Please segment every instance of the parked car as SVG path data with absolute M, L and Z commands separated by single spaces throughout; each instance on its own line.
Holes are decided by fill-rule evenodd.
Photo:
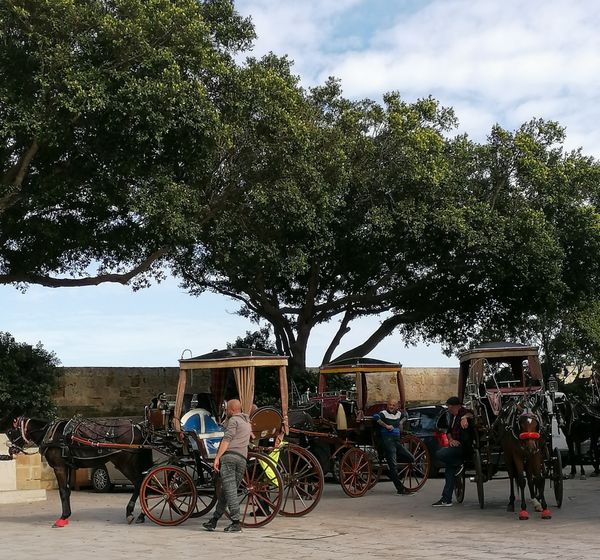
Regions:
M 93 468 L 91 471 L 90 477 L 92 488 L 97 492 L 108 492 L 112 490 L 117 486 L 133 486 L 132 482 L 123 475 L 112 463 L 108 462 L 104 466 Z
M 431 464 L 429 476 L 432 477 L 438 475 L 440 470 L 444 465 L 435 459 L 437 450 L 448 445 L 448 441 L 446 433 L 447 425 L 446 412 L 448 407 L 440 405 L 424 405 L 426 406 L 408 407 L 407 411 L 409 418 L 407 422 L 406 429 L 424 441 L 427 446 L 431 456 Z

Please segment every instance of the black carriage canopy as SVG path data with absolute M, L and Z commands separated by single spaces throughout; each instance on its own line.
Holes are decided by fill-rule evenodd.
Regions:
M 355 379 L 357 408 L 364 413 L 366 412 L 368 397 L 367 375 L 382 374 L 395 375 L 395 383 L 398 393 L 399 406 L 403 410 L 405 406 L 405 390 L 401 371 L 402 365 L 368 357 L 360 357 L 358 358 L 347 358 L 333 361 L 320 367 L 319 372 L 319 393 L 321 394 L 327 391 L 327 376 L 334 374 L 355 374 Z M 389 395 L 384 396 L 387 399 Z
M 257 368 L 268 367 L 278 367 L 281 407 L 285 432 L 288 430 L 288 387 L 286 369 L 288 362 L 287 357 L 253 349 L 243 348 L 234 348 L 222 350 L 215 350 L 209 353 L 190 358 L 179 360 L 180 372 L 176 398 L 174 418 L 179 421 L 181 413 L 188 372 L 203 370 L 210 376 L 210 388 L 218 411 L 224 402 L 226 382 L 229 371 L 233 372 L 234 377 L 243 412 L 250 415 L 254 397 L 254 382 Z
M 520 387 L 526 385 L 524 362 L 526 363 L 530 378 L 542 384 L 543 377 L 537 347 L 508 342 L 489 342 L 481 345 L 459 354 L 460 365 L 459 380 L 459 399 L 464 400 L 467 381 L 480 386 L 484 381 L 484 372 L 485 364 L 494 364 L 505 363 L 509 365 L 512 378 Z

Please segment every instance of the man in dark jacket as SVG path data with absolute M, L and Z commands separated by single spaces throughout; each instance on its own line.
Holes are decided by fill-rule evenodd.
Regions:
M 432 504 L 435 507 L 447 507 L 452 506 L 452 497 L 455 478 L 462 470 L 465 457 L 465 445 L 468 435 L 469 426 L 468 419 L 472 417 L 472 412 L 462 406 L 461 400 L 457 396 L 452 396 L 446 402 L 448 409 L 448 447 L 441 448 L 437 452 L 437 457 L 445 466 L 445 483 L 440 500 Z

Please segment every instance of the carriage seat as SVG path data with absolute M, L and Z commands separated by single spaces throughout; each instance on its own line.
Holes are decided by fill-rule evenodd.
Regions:
M 378 413 L 386 409 L 386 403 L 382 402 L 378 403 L 375 403 L 371 405 L 366 409 L 365 416 L 373 416 Z
M 283 422 L 283 418 L 280 412 L 276 409 L 272 407 L 261 407 L 254 412 L 251 416 L 250 419 L 252 427 L 252 433 L 259 439 L 267 439 L 274 438 L 282 432 Z
M 195 408 L 183 415 L 181 419 L 181 423 L 183 431 L 191 431 L 195 432 L 197 439 L 204 447 L 202 454 L 207 458 L 215 458 L 220 443 L 224 435 L 222 428 L 208 410 L 200 408 Z

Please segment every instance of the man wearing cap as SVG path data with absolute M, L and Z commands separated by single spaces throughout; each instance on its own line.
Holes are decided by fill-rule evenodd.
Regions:
M 431 505 L 435 507 L 447 507 L 452 506 L 452 496 L 454 488 L 455 477 L 460 473 L 463 466 L 465 452 L 463 442 L 469 426 L 468 419 L 473 417 L 472 412 L 462 406 L 461 400 L 456 396 L 452 396 L 446 402 L 448 409 L 448 446 L 438 450 L 437 457 L 445 466 L 445 483 L 441 499 Z

